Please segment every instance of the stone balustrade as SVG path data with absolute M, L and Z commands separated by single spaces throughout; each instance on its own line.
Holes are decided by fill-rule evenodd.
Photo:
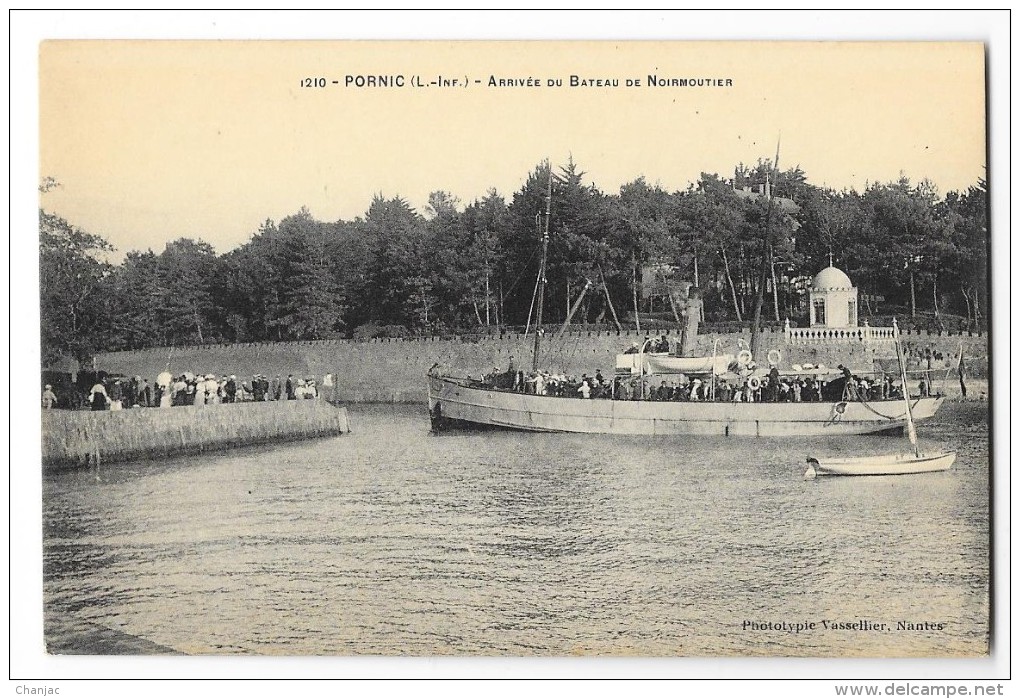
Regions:
M 894 329 L 890 327 L 872 327 L 867 325 L 856 327 L 837 328 L 827 327 L 792 328 L 787 325 L 784 330 L 788 344 L 815 344 L 865 342 L 894 342 Z

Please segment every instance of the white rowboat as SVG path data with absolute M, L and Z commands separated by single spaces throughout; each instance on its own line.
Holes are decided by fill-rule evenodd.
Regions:
M 922 454 L 919 447 L 914 423 L 916 417 L 912 404 L 904 391 L 904 398 L 907 434 L 914 453 L 855 457 L 807 457 L 808 467 L 804 475 L 805 479 L 811 479 L 818 475 L 838 475 L 853 476 L 876 475 L 895 475 L 934 472 L 949 470 L 956 458 L 956 452 L 946 452 L 931 454 Z M 893 329 L 902 384 L 907 387 L 905 365 L 899 340 L 898 326 L 894 318 Z
M 897 475 L 944 471 L 949 470 L 956 458 L 955 451 L 918 457 L 913 454 L 900 454 L 842 458 L 822 458 L 808 457 L 809 469 L 813 469 L 816 475 L 866 476 L 871 475 Z

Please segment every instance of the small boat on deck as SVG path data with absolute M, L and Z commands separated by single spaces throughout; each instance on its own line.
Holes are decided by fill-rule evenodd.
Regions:
M 852 457 L 807 457 L 808 467 L 804 475 L 805 479 L 811 479 L 818 475 L 864 476 L 873 475 L 899 475 L 945 471 L 950 469 L 956 458 L 956 452 L 942 452 L 923 454 L 919 447 L 914 423 L 913 408 L 904 390 L 906 430 L 913 452 L 883 455 Z M 898 327 L 894 318 L 893 325 L 897 356 L 902 382 L 906 387 L 906 371 L 899 339 Z

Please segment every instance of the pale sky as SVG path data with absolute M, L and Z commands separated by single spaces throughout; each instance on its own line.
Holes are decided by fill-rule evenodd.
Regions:
M 111 241 L 119 250 L 154 248 L 180 236 L 201 238 L 223 252 L 245 242 L 266 218 L 277 220 L 305 206 L 321 221 L 363 216 L 374 194 L 404 197 L 421 211 L 431 190 L 447 190 L 467 203 L 494 187 L 509 200 L 538 161 L 548 157 L 558 166 L 572 155 L 590 181 L 609 194 L 639 175 L 670 190 L 683 189 L 704 171 L 730 175 L 735 164 L 773 156 L 781 133 L 780 167 L 801 166 L 813 184 L 864 189 L 866 182 L 929 178 L 944 192 L 969 186 L 985 173 L 984 48 L 978 43 L 451 42 L 297 42 L 53 41 L 40 44 L 40 176 L 54 176 L 62 187 L 43 196 L 42 206 Z M 733 86 L 669 87 L 647 85 L 648 77 L 729 79 Z M 359 88 L 345 85 L 348 76 L 403 76 L 403 87 Z M 619 81 L 619 87 L 569 87 L 570 75 Z M 538 78 L 540 87 L 489 87 L 490 78 Z M 443 88 L 410 86 L 414 75 L 427 83 L 441 76 L 469 84 Z M 325 77 L 327 88 L 300 87 L 302 78 Z M 549 79 L 563 79 L 563 87 L 549 87 Z

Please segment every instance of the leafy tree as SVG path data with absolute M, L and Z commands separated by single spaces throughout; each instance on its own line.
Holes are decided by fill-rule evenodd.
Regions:
M 466 239 L 462 254 L 455 259 L 460 263 L 452 267 L 451 272 L 463 296 L 465 305 L 469 303 L 475 321 L 480 325 L 500 324 L 502 317 L 498 279 L 500 260 L 499 239 L 507 224 L 507 206 L 504 200 L 494 189 L 490 189 L 486 197 L 469 205 L 463 212 L 463 228 Z
M 946 252 L 944 268 L 951 274 L 947 286 L 951 284 L 960 291 L 966 314 L 968 329 L 980 328 L 981 319 L 987 308 L 988 261 L 989 245 L 987 222 L 987 185 L 983 179 L 963 193 L 951 192 L 942 204 L 940 215 L 947 227 Z
M 108 279 L 113 267 L 102 258 L 114 248 L 102 237 L 84 231 L 56 215 L 40 210 L 40 297 L 42 361 L 46 364 L 56 361 L 63 356 L 70 356 L 82 362 L 89 360 L 96 351 L 108 345 L 109 318 L 104 312 L 105 295 L 109 289 Z
M 970 327 L 979 327 L 987 314 L 987 189 L 984 182 L 942 198 L 928 182 L 874 183 L 861 193 L 813 187 L 799 166 L 776 174 L 769 159 L 735 167 L 732 181 L 707 172 L 683 191 L 670 193 L 640 177 L 608 196 L 591 183 L 572 158 L 562 167 L 540 162 L 508 202 L 494 190 L 464 207 L 450 192 L 433 191 L 421 216 L 403 198 L 376 196 L 364 216 L 350 221 L 317 222 L 305 208 L 277 224 L 268 219 L 244 245 L 218 256 L 208 243 L 182 238 L 169 243 L 162 252 L 131 251 L 117 267 L 107 263 L 108 242 L 40 210 L 40 267 L 42 275 L 43 347 L 47 362 L 67 353 L 85 361 L 97 350 L 209 342 L 327 338 L 339 335 L 434 333 L 492 325 L 525 325 L 533 311 L 544 226 L 550 228 L 544 322 L 556 323 L 575 310 L 574 322 L 614 322 L 622 326 L 617 308 L 639 311 L 641 268 L 650 263 L 667 264 L 700 289 L 709 319 L 758 320 L 770 289 L 778 316 L 791 317 L 805 310 L 795 285 L 831 262 L 846 270 L 866 295 L 861 308 L 874 315 L 868 297 L 878 294 L 918 315 L 930 310 L 939 324 L 948 313 L 965 314 Z M 743 189 L 763 186 L 766 178 L 777 201 Z M 59 186 L 44 180 L 41 192 Z M 791 217 L 790 198 L 799 209 Z
M 112 276 L 112 295 L 110 319 L 112 326 L 110 349 L 136 349 L 170 344 L 171 336 L 166 325 L 165 302 L 169 295 L 169 289 L 165 286 L 159 259 L 152 251 L 143 252 L 133 251 L 128 253 L 125 260 Z
M 345 301 L 329 263 L 326 241 L 328 230 L 325 225 L 314 220 L 304 207 L 298 214 L 283 219 L 279 225 L 280 249 L 280 267 L 278 316 L 271 322 L 278 328 L 278 335 L 286 339 L 319 339 L 335 337 L 344 326 Z
M 395 324 L 407 327 L 421 326 L 436 302 L 432 294 L 432 283 L 425 263 L 430 253 L 427 243 L 424 219 L 402 198 L 387 200 L 380 195 L 373 200 L 365 220 L 364 229 L 372 250 L 372 258 L 367 273 L 365 302 L 370 310 L 371 319 L 384 324 Z
M 218 335 L 218 310 L 214 303 L 210 287 L 217 274 L 218 261 L 212 246 L 205 242 L 182 238 L 168 243 L 158 259 L 158 274 L 164 295 L 161 308 L 164 325 L 172 344 L 204 343 L 214 341 Z

